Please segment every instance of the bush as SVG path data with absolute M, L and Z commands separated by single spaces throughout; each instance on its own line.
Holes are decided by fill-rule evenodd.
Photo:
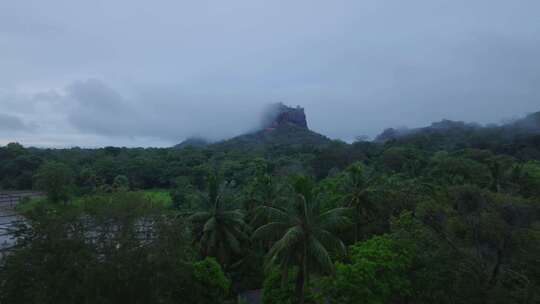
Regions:
M 230 284 L 217 262 L 211 259 L 196 262 L 186 223 L 181 217 L 170 216 L 161 208 L 156 208 L 139 193 L 120 192 L 89 197 L 80 200 L 79 204 L 69 205 L 59 209 L 54 205 L 42 204 L 27 213 L 28 223 L 21 223 L 14 232 L 19 238 L 19 246 L 6 257 L 0 260 L 0 303 L 48 304 L 79 303 L 158 303 L 162 304 L 185 303 L 219 304 L 227 297 Z
M 295 281 L 297 270 L 290 270 L 285 281 L 281 272 L 276 269 L 272 269 L 267 276 L 263 284 L 263 289 L 262 300 L 263 304 L 273 304 L 277 303 L 282 304 L 296 304 L 298 301 L 295 292 Z M 314 294 L 309 291 L 309 288 L 306 288 L 305 303 L 315 303 Z
M 321 285 L 323 297 L 333 303 L 359 303 L 360 298 L 362 303 L 375 304 L 389 303 L 392 299 L 407 295 L 410 291 L 411 285 L 407 277 L 407 271 L 412 262 L 412 258 L 408 252 L 400 249 L 396 242 L 388 235 L 374 237 L 367 241 L 351 246 L 350 251 L 351 264 L 337 263 L 335 277 L 326 278 Z

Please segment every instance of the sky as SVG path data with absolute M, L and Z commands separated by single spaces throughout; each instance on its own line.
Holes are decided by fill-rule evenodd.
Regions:
M 0 0 L 0 145 L 15 141 L 27 146 L 52 147 L 148 146 L 168 147 L 194 135 L 219 140 L 255 130 L 268 103 L 279 102 L 304 106 L 310 129 L 331 137 L 349 141 L 360 135 L 374 136 L 389 127 L 420 127 L 442 119 L 463 120 L 469 122 L 496 123 L 540 110 L 540 0 L 350 0 L 265 0 L 224 1 L 62 0 Z

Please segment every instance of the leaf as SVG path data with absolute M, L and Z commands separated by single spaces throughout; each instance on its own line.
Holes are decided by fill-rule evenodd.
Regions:
M 198 212 L 188 217 L 188 220 L 195 223 L 200 222 L 205 222 L 211 217 L 211 213 L 209 212 Z
M 285 223 L 279 222 L 271 222 L 259 228 L 254 232 L 252 237 L 253 239 L 268 240 L 274 240 L 278 238 L 282 235 L 285 230 L 290 226 Z
M 264 206 L 259 206 L 256 210 L 256 212 L 260 212 L 263 215 L 267 217 L 271 221 L 282 222 L 286 222 L 291 221 L 291 215 L 285 211 L 280 209 L 276 207 Z
M 328 252 L 322 244 L 314 237 L 310 237 L 307 243 L 307 252 L 308 256 L 312 257 L 316 263 L 321 272 L 326 273 L 333 273 L 333 264 Z
M 203 228 L 203 232 L 206 232 L 216 230 L 217 222 L 216 218 L 214 217 L 212 217 L 206 222 Z
M 317 238 L 321 243 L 326 248 L 331 251 L 333 251 L 341 255 L 346 255 L 346 248 L 342 241 L 338 238 L 329 232 L 325 230 L 321 229 L 316 229 L 315 234 Z
M 346 215 L 351 212 L 351 208 L 335 208 L 324 213 L 318 216 L 316 222 L 319 223 L 320 227 L 324 229 L 331 230 L 340 229 L 348 226 L 351 224 L 350 220 Z

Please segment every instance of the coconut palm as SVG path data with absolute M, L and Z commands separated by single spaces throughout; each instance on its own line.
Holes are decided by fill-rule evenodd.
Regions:
M 250 240 L 248 234 L 249 229 L 248 225 L 244 222 L 244 214 L 239 210 L 230 210 L 226 208 L 218 189 L 218 179 L 216 175 L 209 176 L 209 192 L 206 200 L 209 205 L 209 210 L 194 213 L 189 218 L 194 227 L 194 233 L 196 238 L 199 242 L 203 256 L 215 256 L 221 264 L 227 265 L 232 255 L 242 254 L 242 244 Z
M 257 172 L 254 178 L 252 178 L 245 189 L 245 194 L 244 209 L 248 211 L 248 213 L 255 213 L 257 207 L 261 205 L 267 205 L 275 199 L 276 195 L 276 189 L 275 184 L 272 178 L 269 174 L 262 172 Z
M 333 263 L 329 252 L 345 253 L 345 247 L 341 240 L 332 234 L 333 230 L 347 224 L 348 220 L 344 213 L 349 209 L 341 208 L 323 211 L 319 207 L 319 202 L 313 194 L 313 182 L 305 177 L 299 177 L 294 182 L 294 199 L 288 208 L 283 208 L 268 206 L 260 206 L 265 210 L 270 222 L 262 226 L 255 231 L 253 237 L 257 239 L 276 241 L 268 253 L 266 267 L 276 266 L 280 268 L 285 280 L 291 268 L 296 266 L 298 270 L 296 280 L 296 293 L 299 303 L 304 303 L 305 286 L 309 281 L 309 276 L 314 273 L 327 274 L 333 273 Z
M 355 242 L 359 241 L 362 222 L 363 218 L 365 221 L 370 215 L 374 211 L 375 207 L 370 200 L 368 196 L 370 183 L 371 181 L 366 175 L 364 167 L 361 163 L 356 163 L 347 168 L 343 188 L 345 193 L 344 200 L 346 205 L 354 209 L 354 225 L 355 223 L 354 232 Z
M 285 202 L 283 193 L 286 192 L 285 186 L 277 183 L 269 174 L 260 174 L 255 177 L 249 187 L 248 199 L 249 205 L 247 215 L 251 227 L 255 229 L 268 222 L 268 217 L 265 211 L 265 207 L 272 207 L 283 204 Z

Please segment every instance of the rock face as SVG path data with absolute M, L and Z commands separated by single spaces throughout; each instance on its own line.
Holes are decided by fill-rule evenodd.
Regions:
M 292 107 L 287 106 L 282 103 L 276 103 L 268 106 L 264 112 L 259 126 L 252 132 L 229 139 L 218 142 L 211 142 L 203 138 L 197 137 L 192 137 L 173 147 L 179 149 L 191 147 L 193 148 L 218 147 L 241 147 L 246 148 L 261 147 L 267 144 L 302 145 L 319 145 L 326 144 L 330 141 L 326 137 L 309 130 L 304 109 L 300 106 Z
M 299 106 L 295 108 L 287 106 L 282 103 L 278 103 L 273 105 L 266 115 L 264 119 L 263 125 L 264 129 L 271 130 L 278 128 L 282 126 L 293 125 L 301 128 L 308 129 L 308 127 L 305 112 L 303 108 Z

